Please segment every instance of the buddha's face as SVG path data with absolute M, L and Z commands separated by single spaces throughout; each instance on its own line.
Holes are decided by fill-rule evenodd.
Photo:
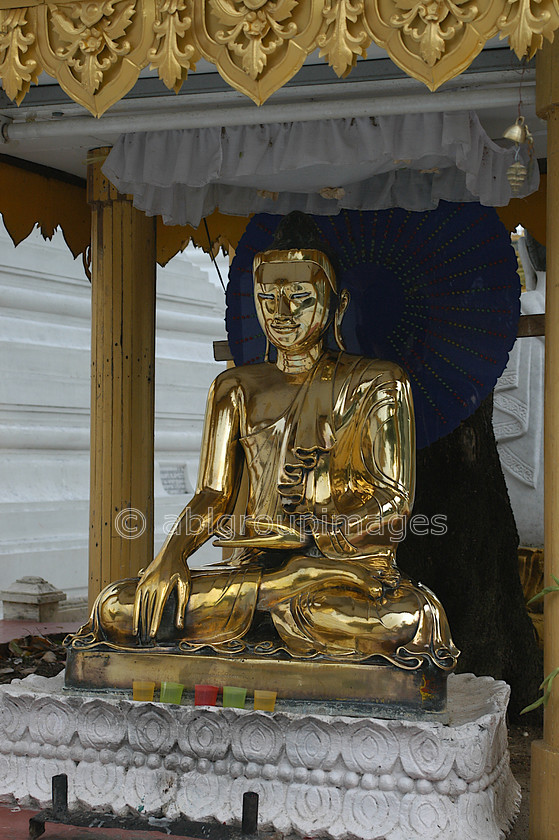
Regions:
M 262 265 L 255 280 L 254 291 L 257 315 L 262 328 L 271 344 L 280 350 L 307 350 L 318 342 L 323 334 L 328 322 L 331 289 L 324 271 L 314 263 L 304 262 L 271 263 Z

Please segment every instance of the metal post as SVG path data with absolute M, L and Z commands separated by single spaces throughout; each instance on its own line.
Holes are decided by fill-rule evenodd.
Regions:
M 258 817 L 258 811 L 259 797 L 257 793 L 253 792 L 245 792 L 243 796 L 242 821 L 242 833 L 246 835 L 253 835 L 257 833 Z
M 68 813 L 68 778 L 66 774 L 60 774 L 52 777 L 52 808 L 53 816 L 55 820 L 66 818 Z

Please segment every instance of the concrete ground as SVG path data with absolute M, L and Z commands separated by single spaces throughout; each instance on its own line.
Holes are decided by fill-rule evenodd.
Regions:
M 167 839 L 169 835 L 158 831 L 148 831 L 95 828 L 81 828 L 53 823 L 45 823 L 45 833 L 41 836 L 46 840 L 160 840 Z M 29 819 L 35 815 L 36 811 L 0 806 L 0 840 L 29 840 Z
M 2 619 L 0 622 L 0 644 L 5 644 L 15 639 L 30 635 L 41 635 L 71 633 L 76 631 L 80 624 L 76 622 L 54 622 L 48 623 L 25 620 L 8 620 Z
M 508 836 L 509 840 L 529 840 L 529 812 L 530 790 L 530 757 L 532 741 L 542 739 L 542 729 L 534 727 L 511 726 L 509 730 L 509 749 L 511 757 L 511 767 L 515 777 L 522 789 L 522 800 L 519 814 L 511 832 Z

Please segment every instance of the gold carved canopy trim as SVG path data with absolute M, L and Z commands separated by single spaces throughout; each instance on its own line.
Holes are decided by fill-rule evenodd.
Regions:
M 85 182 L 78 178 L 59 171 L 0 154 L 0 211 L 5 227 L 16 246 L 30 235 L 36 225 L 45 239 L 51 239 L 57 228 L 61 229 L 67 245 L 75 258 L 81 254 L 86 259 L 91 237 L 91 211 L 87 202 Z M 157 262 L 163 266 L 190 242 L 208 252 L 217 253 L 220 247 L 225 249 L 236 248 L 249 220 L 246 216 L 227 216 L 216 210 L 197 227 L 164 225 L 161 217 L 157 217 Z M 29 196 L 33 196 L 33 201 L 29 201 Z
M 260 104 L 298 72 L 308 54 L 317 49 L 339 77 L 346 76 L 373 41 L 384 49 L 400 68 L 433 90 L 463 71 L 495 34 L 507 39 L 518 57 L 531 56 L 542 46 L 544 37 L 551 41 L 559 23 L 558 0 L 94 0 L 0 0 L 0 76 L 6 94 L 19 104 L 43 70 L 55 78 L 70 97 L 98 117 L 132 88 L 141 70 L 149 64 L 169 89 L 178 90 L 201 57 L 212 63 L 228 83 Z

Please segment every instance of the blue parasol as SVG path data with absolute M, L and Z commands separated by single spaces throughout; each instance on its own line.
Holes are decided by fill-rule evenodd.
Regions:
M 453 431 L 488 396 L 506 365 L 517 332 L 520 289 L 516 256 L 507 232 L 494 209 L 474 203 L 440 203 L 437 210 L 415 213 L 398 208 L 380 211 L 342 211 L 337 216 L 314 216 L 323 237 L 337 254 L 340 266 L 338 289 L 347 288 L 352 298 L 342 325 L 343 338 L 349 353 L 391 360 L 403 366 L 410 378 L 414 397 L 418 449 Z M 226 324 L 230 348 L 237 366 L 264 361 L 265 339 L 256 316 L 252 287 L 252 263 L 255 254 L 270 247 L 281 216 L 260 213 L 252 218 L 239 244 L 228 277 Z

